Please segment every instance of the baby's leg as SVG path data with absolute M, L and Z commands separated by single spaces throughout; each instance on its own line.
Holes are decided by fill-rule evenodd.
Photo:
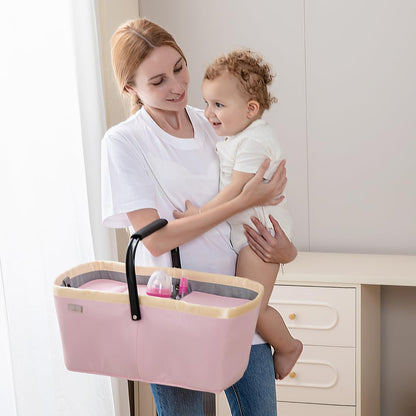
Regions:
M 257 330 L 262 337 L 273 347 L 275 351 L 274 355 L 275 373 L 277 379 L 283 379 L 291 370 L 302 352 L 303 346 L 300 341 L 292 337 L 279 312 L 270 306 L 268 304 L 279 269 L 279 264 L 266 263 L 261 260 L 248 245 L 241 249 L 238 257 L 236 275 L 254 280 L 263 284 L 264 288 L 264 293 L 261 304 L 257 326 Z

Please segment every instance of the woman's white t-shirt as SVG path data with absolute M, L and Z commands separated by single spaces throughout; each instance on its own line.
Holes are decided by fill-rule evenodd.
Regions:
M 125 121 L 109 129 L 103 138 L 102 147 L 102 211 L 104 225 L 111 228 L 130 227 L 127 212 L 145 208 L 155 208 L 162 219 L 173 220 L 173 210 L 185 210 L 185 200 L 189 199 L 195 206 L 201 206 L 218 194 L 219 180 L 219 164 L 215 149 L 218 139 L 203 115 L 203 111 L 187 106 L 186 110 L 194 128 L 194 138 L 185 139 L 173 137 L 160 128 L 143 108 Z M 180 247 L 182 267 L 186 269 L 231 275 L 235 274 L 236 255 L 231 246 L 229 225 L 225 222 Z M 153 257 L 141 243 L 136 251 L 136 263 L 145 266 L 171 266 L 170 252 L 158 257 Z

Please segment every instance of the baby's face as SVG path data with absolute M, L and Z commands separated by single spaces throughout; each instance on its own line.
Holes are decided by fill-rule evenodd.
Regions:
M 249 116 L 248 104 L 249 102 L 248 98 L 243 95 L 239 88 L 238 80 L 227 72 L 225 72 L 213 80 L 204 80 L 202 84 L 202 94 L 206 103 L 205 116 L 214 129 L 217 135 L 222 136 L 232 136 L 242 131 L 253 121 Z

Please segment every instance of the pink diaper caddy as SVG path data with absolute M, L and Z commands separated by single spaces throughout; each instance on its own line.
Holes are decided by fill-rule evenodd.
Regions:
M 239 277 L 211 274 L 176 268 L 140 267 L 134 265 L 135 250 L 139 241 L 165 225 L 168 221 L 161 219 L 150 224 L 132 235 L 126 257 L 126 263 L 99 261 L 83 264 L 69 270 L 56 278 L 53 290 L 66 367 L 71 371 L 90 373 L 215 393 L 223 391 L 241 378 L 247 366 L 253 337 L 258 316 L 263 287 L 260 283 Z M 157 270 L 163 270 L 172 277 L 174 291 L 170 298 L 146 295 L 146 287 L 150 276 Z M 185 295 L 178 300 L 174 293 L 182 278 L 188 286 L 181 289 Z

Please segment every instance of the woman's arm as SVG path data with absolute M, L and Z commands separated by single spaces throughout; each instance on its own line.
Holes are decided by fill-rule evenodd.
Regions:
M 271 214 L 269 216 L 275 232 L 274 238 L 256 216 L 251 218 L 251 219 L 257 231 L 246 224 L 244 226 L 245 232 L 249 245 L 253 250 L 264 262 L 285 264 L 294 260 L 297 255 L 297 249 L 288 238 L 278 223 Z
M 264 184 L 263 177 L 271 161 L 266 159 L 261 166 L 255 175 L 244 187 L 241 193 L 232 199 L 199 215 L 196 215 L 171 221 L 164 227 L 144 240 L 145 245 L 152 255 L 158 256 L 180 245 L 197 237 L 237 213 L 254 206 L 261 205 L 276 205 L 282 201 L 283 197 L 281 195 L 287 182 L 285 164 L 281 163 L 272 178 L 270 182 Z M 127 214 L 131 224 L 136 231 L 159 217 L 155 209 L 144 209 L 131 212 Z

